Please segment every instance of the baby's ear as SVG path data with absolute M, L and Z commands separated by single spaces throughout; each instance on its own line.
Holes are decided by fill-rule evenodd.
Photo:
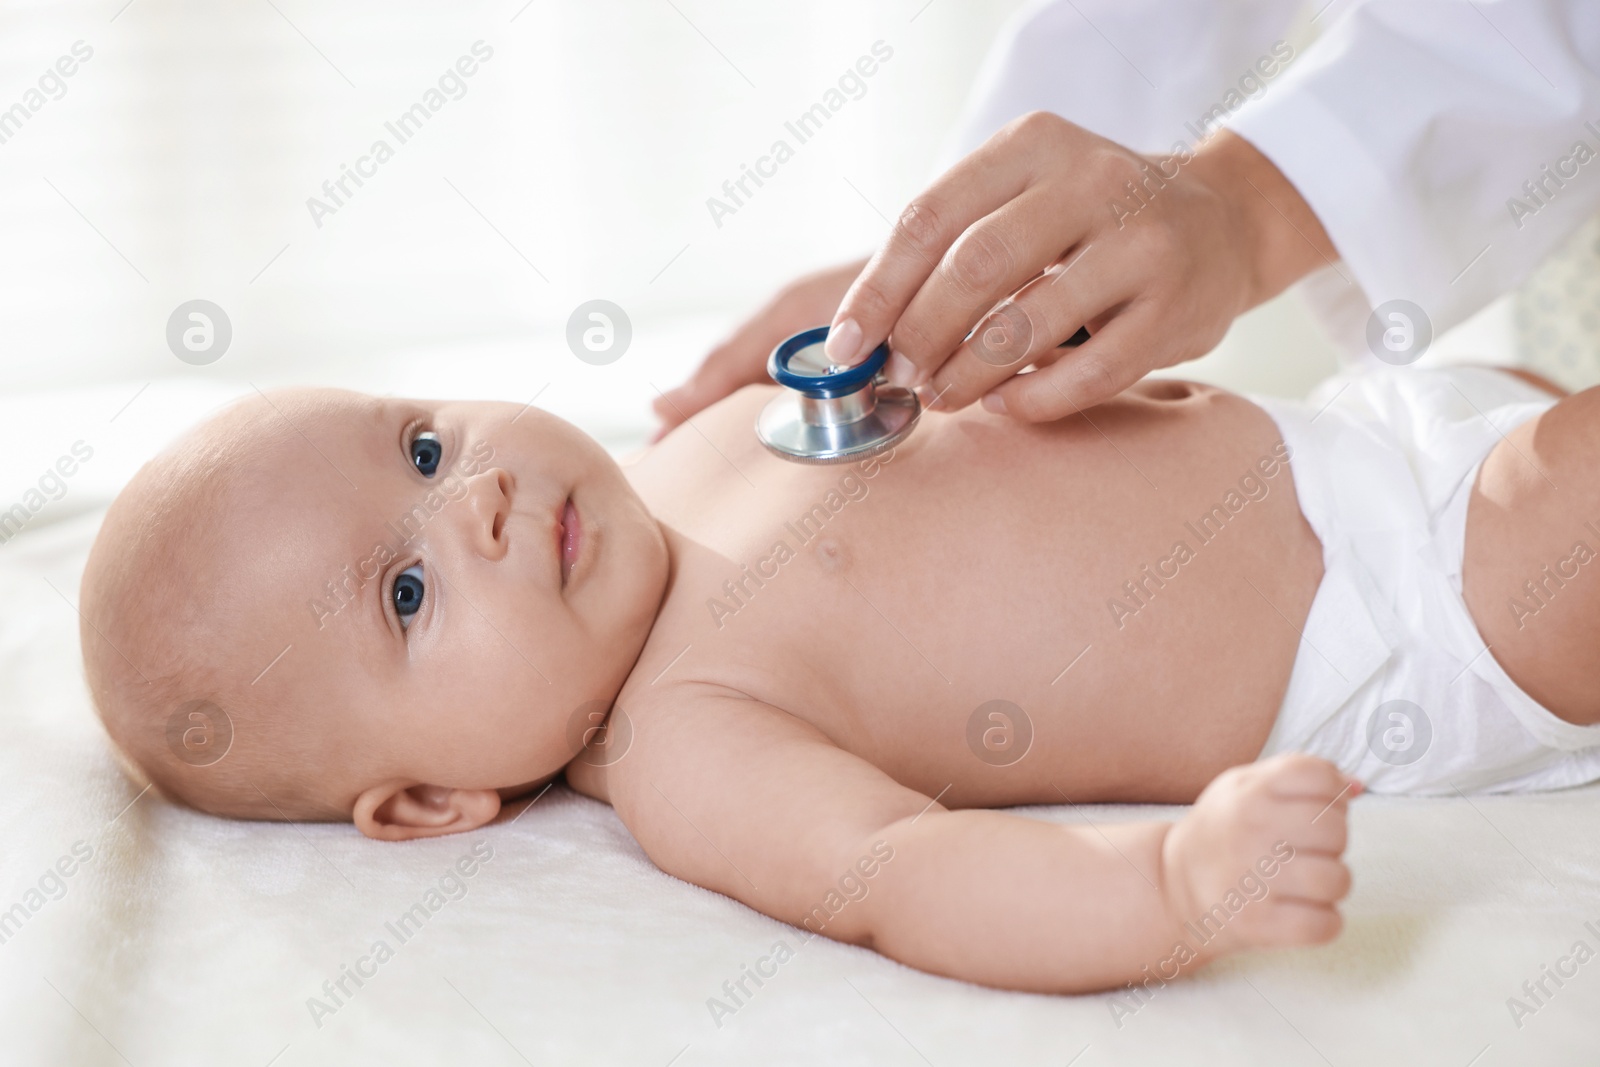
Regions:
M 498 791 L 454 788 L 415 783 L 404 780 L 392 780 L 365 790 L 356 800 L 352 817 L 355 824 L 365 835 L 378 840 L 397 841 L 471 831 L 491 821 L 499 813 L 501 802 Z

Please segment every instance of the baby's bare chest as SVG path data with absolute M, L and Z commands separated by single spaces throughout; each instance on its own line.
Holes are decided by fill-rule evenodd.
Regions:
M 1174 672 L 1139 670 L 1139 662 L 1192 629 L 1217 583 L 1237 583 L 1227 559 L 1250 546 L 1241 536 L 1171 586 L 1162 610 L 1147 612 L 1137 635 L 1109 606 L 1145 566 L 1170 558 L 1190 512 L 1198 514 L 1228 463 L 1273 443 L 1259 424 L 1211 418 L 1211 442 L 1198 445 L 1198 409 L 1192 419 L 1170 418 L 1159 435 L 1137 410 L 1035 432 L 996 420 L 932 419 L 895 452 L 862 464 L 810 468 L 776 460 L 736 439 L 683 440 L 670 472 L 639 486 L 673 542 L 675 568 L 667 599 L 639 666 L 652 685 L 687 678 L 724 687 L 803 717 L 839 744 L 900 778 L 935 790 L 969 770 L 984 778 L 996 767 L 986 745 L 1009 728 L 1036 748 L 1034 766 L 1062 768 L 1142 731 L 1138 709 L 1169 705 Z M 982 790 L 985 803 L 1035 795 L 1047 779 L 1014 771 Z M 1291 491 L 1262 511 L 1262 537 L 1281 519 L 1298 519 Z M 623 700 L 639 698 L 631 681 Z

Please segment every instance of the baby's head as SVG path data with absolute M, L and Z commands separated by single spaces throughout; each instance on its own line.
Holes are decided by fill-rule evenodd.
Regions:
M 610 705 L 651 629 L 668 575 L 663 533 L 605 450 L 573 426 L 540 410 L 513 404 L 404 401 L 330 390 L 298 390 L 245 400 L 191 433 L 142 469 L 111 507 L 88 561 L 80 598 L 87 677 L 99 714 L 124 757 L 167 794 L 209 813 L 251 818 L 351 819 L 370 836 L 393 839 L 469 830 L 493 818 L 502 800 L 557 774 L 582 745 L 582 710 Z

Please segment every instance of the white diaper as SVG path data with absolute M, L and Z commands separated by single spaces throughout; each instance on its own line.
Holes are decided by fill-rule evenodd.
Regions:
M 1325 574 L 1307 618 L 1285 699 L 1260 758 L 1291 750 L 1323 756 L 1376 792 L 1426 794 L 1527 791 L 1559 788 L 1600 780 L 1600 727 L 1569 724 L 1540 705 L 1515 684 L 1486 649 L 1460 592 L 1468 498 L 1480 464 L 1503 434 L 1554 405 L 1551 396 L 1507 374 L 1487 369 L 1396 367 L 1351 372 L 1325 382 L 1306 402 L 1250 397 L 1273 417 L 1290 449 L 1290 465 L 1301 510 L 1322 543 Z

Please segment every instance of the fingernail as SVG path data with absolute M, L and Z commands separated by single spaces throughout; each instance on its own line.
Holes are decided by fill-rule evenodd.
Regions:
M 914 388 L 918 383 L 919 370 L 907 357 L 897 351 L 892 351 L 886 367 L 886 376 L 892 385 L 908 388 Z
M 1006 404 L 1004 398 L 1000 395 L 996 393 L 989 393 L 984 396 L 981 402 L 983 407 L 987 410 L 994 413 L 1003 415 L 1006 414 Z
M 862 339 L 862 332 L 856 320 L 847 318 L 831 330 L 824 343 L 824 352 L 832 363 L 852 366 L 857 363 Z

